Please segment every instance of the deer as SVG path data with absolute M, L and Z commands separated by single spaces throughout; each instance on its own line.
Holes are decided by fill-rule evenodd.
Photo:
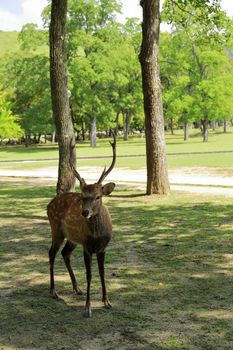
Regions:
M 70 161 L 70 166 L 75 177 L 79 180 L 80 186 L 80 193 L 74 192 L 68 192 L 59 194 L 48 204 L 47 213 L 51 228 L 52 242 L 49 252 L 50 276 L 50 293 L 54 299 L 59 298 L 55 288 L 54 275 L 54 269 L 55 257 L 63 242 L 66 239 L 65 245 L 61 252 L 67 269 L 69 273 L 74 292 L 78 295 L 82 295 L 83 293 L 78 284 L 70 263 L 70 257 L 77 244 L 83 245 L 83 254 L 86 271 L 86 280 L 87 284 L 85 308 L 84 309 L 84 316 L 90 318 L 92 315 L 90 295 L 90 291 L 92 274 L 92 255 L 96 254 L 99 272 L 102 288 L 102 301 L 106 309 L 111 309 L 112 306 L 109 300 L 105 284 L 105 250 L 112 236 L 112 222 L 110 214 L 107 208 L 102 201 L 102 197 L 111 194 L 115 187 L 115 183 L 111 182 L 104 185 L 102 183 L 107 176 L 112 170 L 115 164 L 116 158 L 116 138 L 114 134 L 114 141 L 110 142 L 113 154 L 111 165 L 106 171 L 106 166 L 97 182 L 93 184 L 89 184 L 83 179 Z

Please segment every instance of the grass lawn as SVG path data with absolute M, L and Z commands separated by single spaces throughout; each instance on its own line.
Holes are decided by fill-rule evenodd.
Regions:
M 112 214 L 114 229 L 114 236 L 107 250 L 106 273 L 109 296 L 113 306 L 111 312 L 102 308 L 100 283 L 95 258 L 93 264 L 93 281 L 92 286 L 93 318 L 87 320 L 82 317 L 85 296 L 78 297 L 72 293 L 71 283 L 60 254 L 58 254 L 55 271 L 57 289 L 62 300 L 53 300 L 49 295 L 49 270 L 47 253 L 50 246 L 50 231 L 45 212 L 46 205 L 53 196 L 55 191 L 54 187 L 44 187 L 38 183 L 17 182 L 1 182 L 0 191 L 0 262 L 1 266 L 0 279 L 0 349 L 111 350 L 153 349 L 164 350 L 220 350 L 231 349 L 233 345 L 233 215 L 233 206 L 231 198 L 195 195 L 190 199 L 190 194 L 173 193 L 167 197 L 147 196 L 128 197 L 136 193 L 128 191 L 115 191 L 112 196 L 105 199 Z M 85 274 L 81 247 L 77 247 L 73 255 L 73 264 L 81 286 L 85 291 Z
M 166 134 L 168 165 L 171 169 L 184 166 L 185 167 L 190 166 L 195 167 L 199 166 L 216 167 L 232 167 L 233 163 L 232 159 L 233 153 L 216 153 L 219 151 L 233 151 L 233 129 L 231 128 L 227 134 L 220 133 L 220 130 L 216 132 L 210 132 L 208 143 L 203 143 L 201 136 L 196 130 L 192 130 L 189 142 L 183 142 L 183 134 L 182 130 L 176 131 L 174 135 Z M 44 145 L 40 146 L 27 148 L 23 147 L 0 147 L 0 168 L 20 169 L 27 168 L 27 169 L 47 167 L 52 166 L 58 163 L 52 159 L 58 159 L 58 150 L 57 146 L 48 146 Z M 129 167 L 133 169 L 137 169 L 145 166 L 145 140 L 140 138 L 131 138 L 126 142 L 119 138 L 117 142 L 117 158 L 116 167 Z M 107 139 L 99 139 L 96 148 L 91 148 L 88 141 L 78 143 L 77 148 L 78 166 L 103 166 L 109 163 L 109 159 L 81 159 L 84 157 L 92 157 L 107 156 L 111 157 L 111 148 Z M 35 163 L 31 162 L 25 163 L 21 161 L 35 160 L 42 160 L 46 158 L 46 162 Z M 4 163 L 1 161 L 8 161 L 10 160 L 20 161 L 21 163 Z M 188 154 L 191 152 L 200 152 L 203 154 Z M 204 152 L 217 152 L 208 155 Z M 136 155 L 136 157 L 125 157 L 132 155 Z M 175 154 L 173 153 L 187 153 L 185 154 Z

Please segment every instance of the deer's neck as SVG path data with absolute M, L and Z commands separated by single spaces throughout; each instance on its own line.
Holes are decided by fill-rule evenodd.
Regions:
M 88 225 L 90 232 L 93 237 L 98 237 L 104 235 L 111 234 L 112 227 L 111 224 L 111 220 L 110 216 L 106 207 L 102 206 L 101 207 L 99 213 L 88 220 Z

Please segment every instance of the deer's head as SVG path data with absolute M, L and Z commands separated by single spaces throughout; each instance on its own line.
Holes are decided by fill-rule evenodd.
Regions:
M 82 204 L 83 208 L 82 215 L 88 219 L 98 214 L 100 210 L 102 203 L 102 195 L 109 195 L 113 191 L 115 187 L 115 183 L 111 182 L 104 185 L 101 184 L 107 176 L 112 170 L 115 164 L 116 158 L 116 138 L 114 134 L 114 141 L 110 143 L 112 147 L 113 153 L 113 158 L 110 166 L 106 171 L 106 166 L 104 169 L 99 179 L 96 183 L 88 185 L 78 172 L 74 167 L 70 161 L 71 168 L 75 177 L 79 180 L 81 192 Z

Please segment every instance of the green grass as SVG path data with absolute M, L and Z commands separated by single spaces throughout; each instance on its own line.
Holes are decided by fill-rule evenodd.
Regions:
M 93 281 L 92 286 L 93 318 L 89 320 L 82 317 L 85 298 L 73 295 L 70 281 L 60 254 L 56 262 L 56 281 L 57 289 L 61 297 L 59 301 L 51 299 L 49 295 L 49 277 L 47 252 L 50 245 L 50 231 L 45 212 L 46 205 L 55 192 L 54 187 L 42 187 L 38 184 L 1 182 L 0 191 L 0 262 L 1 266 L 0 279 L 0 306 L 1 310 L 0 325 L 0 347 L 4 349 L 53 349 L 108 350 L 112 349 L 127 350 L 135 349 L 182 350 L 226 350 L 232 348 L 233 316 L 233 291 L 232 287 L 233 265 L 233 210 L 232 199 L 210 196 L 192 195 L 192 202 L 189 194 L 174 193 L 167 197 L 146 197 L 139 193 L 137 197 L 127 197 L 137 193 L 126 191 L 117 191 L 110 197 L 105 200 L 112 214 L 114 229 L 114 236 L 107 250 L 106 265 L 106 273 L 109 296 L 114 308 L 110 311 L 104 310 L 101 304 L 101 292 L 95 258 L 93 264 Z M 73 264 L 81 286 L 85 290 L 85 275 L 81 248 L 77 247 L 73 255 Z
M 167 148 L 166 146 L 168 163 L 169 168 L 173 168 L 185 166 L 192 167 L 202 166 L 211 167 L 233 167 L 232 153 L 215 153 L 207 154 L 204 152 L 233 151 L 233 132 L 232 127 L 227 134 L 216 132 L 210 132 L 209 143 L 203 143 L 200 135 L 196 130 L 192 130 L 190 139 L 187 143 L 183 141 L 183 135 L 181 130 L 176 131 L 174 135 L 167 134 L 166 136 Z M 13 169 L 34 168 L 52 166 L 57 163 L 51 159 L 58 159 L 58 149 L 56 145 L 48 146 L 44 145 L 26 148 L 22 146 L 18 147 L 0 147 L 0 161 L 11 160 L 19 161 L 24 160 L 35 160 L 50 159 L 50 162 L 38 163 L 8 163 L 6 164 L 0 163 L 1 167 Z M 133 169 L 144 167 L 146 162 L 145 157 L 145 139 L 137 138 L 131 138 L 126 142 L 119 138 L 117 141 L 117 158 L 116 167 L 129 167 Z M 107 156 L 111 157 L 111 149 L 108 140 L 100 139 L 97 143 L 97 147 L 92 149 L 89 145 L 89 141 L 77 143 L 77 148 L 78 166 L 102 166 L 107 165 L 110 159 L 80 159 L 83 157 L 92 157 Z M 144 156 L 124 157 L 128 155 L 144 155 Z M 194 152 L 201 152 L 201 154 L 188 154 Z M 183 154 L 174 155 L 174 153 L 187 153 Z

